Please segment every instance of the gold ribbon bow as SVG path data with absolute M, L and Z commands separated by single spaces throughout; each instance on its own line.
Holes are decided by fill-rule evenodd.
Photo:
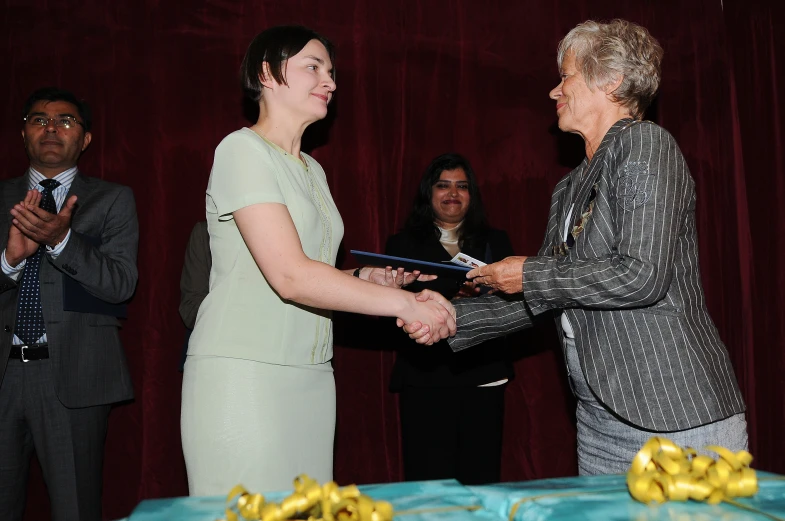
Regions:
M 333 481 L 327 482 L 323 486 L 303 473 L 294 480 L 294 492 L 282 500 L 280 504 L 265 501 L 264 495 L 258 494 L 251 494 L 241 485 L 235 486 L 227 495 L 226 521 L 281 521 L 295 518 L 313 521 L 392 521 L 393 509 L 390 503 L 382 501 L 375 502 L 369 497 L 360 493 L 358 488 L 354 485 L 341 488 Z
M 633 498 L 644 503 L 661 503 L 668 500 L 683 501 L 690 499 L 714 504 L 724 501 L 732 502 L 730 498 L 752 496 L 759 490 L 755 471 L 749 467 L 753 457 L 746 450 L 735 453 L 720 446 L 708 446 L 704 449 L 717 453 L 721 457 L 717 460 L 704 455 L 700 455 L 692 448 L 683 449 L 670 440 L 660 437 L 652 437 L 636 455 L 627 474 L 627 485 L 630 493 Z

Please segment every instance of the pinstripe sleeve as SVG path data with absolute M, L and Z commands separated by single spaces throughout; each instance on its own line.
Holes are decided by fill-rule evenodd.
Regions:
M 516 296 L 508 295 L 490 295 L 468 299 L 461 299 L 452 302 L 456 310 L 457 322 L 457 335 L 447 340 L 454 352 L 482 343 L 487 340 L 509 334 L 515 331 L 529 327 L 533 325 L 533 316 L 520 293 Z M 549 217 L 544 240 L 539 254 L 544 255 L 549 249 L 550 237 L 557 232 L 558 210 L 559 202 L 565 191 L 570 176 L 568 173 L 556 186 L 553 193 L 549 212 Z
M 494 294 L 466 299 L 461 299 L 453 302 L 455 308 L 458 327 L 457 334 L 448 340 L 453 351 L 459 351 L 494 338 L 506 335 L 518 330 L 530 327 L 533 322 L 533 317 L 520 295 L 516 297 L 508 296 L 498 296 Z
M 609 175 L 605 176 L 606 186 L 599 189 L 598 197 L 606 198 L 607 215 L 593 215 L 594 225 L 603 230 L 602 234 L 610 243 L 609 253 L 593 258 L 529 257 L 524 264 L 524 296 L 534 315 L 550 309 L 577 307 L 602 309 L 642 307 L 654 304 L 666 294 L 672 278 L 676 239 L 692 200 L 693 186 L 685 161 L 672 136 L 657 125 L 644 122 L 620 133 L 604 158 Z

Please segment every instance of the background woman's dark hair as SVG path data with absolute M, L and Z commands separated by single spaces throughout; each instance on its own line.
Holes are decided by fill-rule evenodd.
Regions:
M 286 60 L 297 54 L 312 40 L 317 40 L 323 44 L 327 51 L 330 61 L 334 63 L 334 46 L 328 39 L 303 26 L 276 26 L 268 29 L 257 35 L 248 47 L 241 66 L 241 82 L 245 96 L 256 102 L 260 101 L 263 87 L 259 78 L 263 62 L 268 62 L 271 74 L 274 80 L 280 84 L 286 85 L 285 66 Z M 335 80 L 335 69 L 333 64 L 332 76 Z
M 26 101 L 23 108 L 23 118 L 28 116 L 33 105 L 39 101 L 61 101 L 69 103 L 75 106 L 78 112 L 78 115 L 83 124 L 84 131 L 88 133 L 91 129 L 91 110 L 88 104 L 83 100 L 78 99 L 72 92 L 54 87 L 43 87 L 33 92 Z
M 415 197 L 412 211 L 407 219 L 404 230 L 421 239 L 433 237 L 440 238 L 440 232 L 434 221 L 435 215 L 432 206 L 432 194 L 433 186 L 439 181 L 442 171 L 462 168 L 466 174 L 469 186 L 470 202 L 461 230 L 462 247 L 481 246 L 486 238 L 488 226 L 475 174 L 468 160 L 455 152 L 441 155 L 434 159 L 426 169 L 421 179 L 418 191 Z

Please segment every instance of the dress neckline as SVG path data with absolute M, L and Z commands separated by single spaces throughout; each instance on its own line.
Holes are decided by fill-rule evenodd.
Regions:
M 267 138 L 263 135 L 255 130 L 249 127 L 244 127 L 249 131 L 278 151 L 283 154 L 287 158 L 295 162 L 300 166 L 301 166 L 307 171 L 309 170 L 309 166 L 306 160 L 304 155 L 301 153 L 299 158 L 289 153 L 281 147 Z

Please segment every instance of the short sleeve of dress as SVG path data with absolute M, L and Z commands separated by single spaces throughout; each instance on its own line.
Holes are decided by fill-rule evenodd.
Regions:
M 230 219 L 232 212 L 257 203 L 277 203 L 286 204 L 277 179 L 275 162 L 268 147 L 256 136 L 244 129 L 230 134 L 217 146 L 207 194 L 215 206 L 216 212 L 221 220 Z

